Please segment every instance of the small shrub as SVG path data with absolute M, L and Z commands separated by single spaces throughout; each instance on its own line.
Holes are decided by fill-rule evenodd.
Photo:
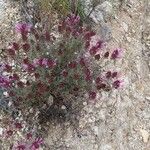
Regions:
M 121 87 L 122 81 L 119 79 L 118 72 L 110 70 L 106 70 L 106 65 L 115 61 L 120 58 L 122 51 L 121 49 L 116 49 L 111 52 L 105 50 L 105 42 L 97 38 L 96 33 L 86 26 L 81 26 L 80 21 L 80 17 L 72 14 L 65 19 L 49 25 L 33 27 L 29 24 L 23 23 L 16 24 L 16 34 L 17 32 L 16 40 L 9 45 L 1 55 L 1 64 L 0 68 L 1 72 L 0 79 L 0 86 L 6 94 L 2 96 L 9 98 L 11 106 L 16 110 L 21 112 L 21 114 L 28 124 L 34 118 L 31 116 L 35 115 L 38 111 L 49 117 L 59 117 L 65 115 L 61 108 L 65 104 L 74 103 L 75 97 L 77 102 L 81 96 L 88 94 L 87 101 L 91 100 L 95 102 L 99 94 L 103 92 L 108 92 Z M 14 123 L 15 127 L 21 130 L 23 126 L 19 123 Z M 8 136 L 13 135 L 13 130 L 9 129 L 7 132 Z M 48 100 L 53 96 L 53 101 L 50 106 Z M 21 148 L 24 149 L 24 143 Z M 32 108 L 32 115 L 30 114 L 31 110 Z
M 95 99 L 97 94 L 107 90 L 111 90 L 114 88 L 119 88 L 121 83 L 117 76 L 117 72 L 113 72 L 104 70 L 106 68 L 98 68 L 96 61 L 115 61 L 119 58 L 122 53 L 120 49 L 115 49 L 112 53 L 102 50 L 104 46 L 104 42 L 100 40 L 92 42 L 92 38 L 97 34 L 93 31 L 92 31 L 85 27 L 78 25 L 80 21 L 80 17 L 72 14 L 64 20 L 58 24 L 49 29 L 42 27 L 37 29 L 28 24 L 16 24 L 16 31 L 19 37 L 17 42 L 15 41 L 7 48 L 3 54 L 2 63 L 1 67 L 3 70 L 3 75 L 0 76 L 0 83 L 1 87 L 7 91 L 9 96 L 13 99 L 13 103 L 16 107 L 20 108 L 25 106 L 40 107 L 47 102 L 49 96 L 59 97 L 66 98 L 69 93 L 73 96 L 88 93 L 90 98 Z
M 49 31 L 45 28 L 40 28 L 36 29 L 27 24 L 20 24 L 16 25 L 16 31 L 20 34 L 20 38 L 17 42 L 13 42 L 5 52 L 3 59 L 4 60 L 2 65 L 3 71 L 7 73 L 7 75 L 1 75 L 1 86 L 6 89 L 9 95 L 17 102 L 18 98 L 22 99 L 28 104 L 46 102 L 49 96 L 52 95 L 64 97 L 63 96 L 70 93 L 74 96 L 75 92 L 74 89 L 78 87 L 79 93 L 89 92 L 94 90 L 96 93 L 105 90 L 103 87 L 100 91 L 96 89 L 96 86 L 103 84 L 106 84 L 106 87 L 112 88 L 113 82 L 115 82 L 111 75 L 112 72 L 107 72 L 105 76 L 101 69 L 95 71 L 95 60 L 100 61 L 107 59 L 109 61 L 114 61 L 120 57 L 121 52 L 120 48 L 115 50 L 111 53 L 102 51 L 103 45 L 103 41 L 99 40 L 91 46 L 91 41 L 92 37 L 96 35 L 96 33 L 86 28 L 78 26 L 80 20 L 79 16 L 71 15 L 66 20 L 59 23 L 59 25 L 52 27 Z M 96 81 L 97 78 L 102 78 L 98 84 Z M 55 30 L 56 34 L 51 30 Z M 22 103 L 21 99 L 19 103 Z

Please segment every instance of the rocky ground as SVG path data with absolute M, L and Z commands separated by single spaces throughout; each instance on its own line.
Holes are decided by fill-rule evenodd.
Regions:
M 108 41 L 108 49 L 112 49 L 120 46 L 124 51 L 124 56 L 123 60 L 117 63 L 116 67 L 121 66 L 122 75 L 124 79 L 124 88 L 118 92 L 114 92 L 109 98 L 105 95 L 94 104 L 96 105 L 84 103 L 84 107 L 79 118 L 79 124 L 76 131 L 69 123 L 54 125 L 50 125 L 46 141 L 52 150 L 150 150 L 150 84 L 150 50 L 150 15 L 149 17 L 150 4 L 149 0 L 106 0 L 101 0 L 99 4 L 91 15 L 91 17 L 95 23 L 95 27 L 101 36 Z M 5 26 L 12 26 L 11 21 L 15 22 L 17 20 L 11 20 L 7 16 L 16 16 L 16 8 L 6 4 L 9 9 L 0 8 L 1 15 L 3 11 L 11 11 L 6 15 L 2 15 L 0 19 L 1 29 L 1 33 L 8 28 Z M 90 7 L 90 0 L 86 0 L 87 7 Z M 4 26 L 1 22 L 8 20 Z M 1 4 L 3 0 L 0 0 Z M 6 35 L 2 35 L 2 38 Z

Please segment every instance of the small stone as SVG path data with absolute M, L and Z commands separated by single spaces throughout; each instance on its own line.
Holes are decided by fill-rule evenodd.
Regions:
M 63 105 L 62 104 L 61 109 L 65 110 L 67 108 L 65 107 L 67 106 Z
M 0 135 L 4 134 L 3 133 L 3 128 L 0 128 Z
M 11 100 L 10 102 L 9 100 L 8 106 L 10 107 L 12 104 Z
M 113 13 L 112 12 L 112 4 L 110 2 L 106 1 L 104 2 L 100 5 L 100 9 L 106 13 L 109 14 Z
M 131 42 L 131 38 L 130 37 L 126 37 L 128 42 Z
M 87 102 L 83 102 L 83 105 L 86 106 L 87 104 Z
M 147 143 L 149 138 L 149 135 L 148 131 L 144 130 L 145 129 L 140 129 L 141 134 L 143 138 L 144 143 Z
M 98 11 L 94 11 L 96 12 L 91 13 L 90 18 L 92 18 L 92 19 L 97 25 L 100 21 L 101 22 L 104 20 L 102 12 Z
M 50 107 L 53 103 L 53 97 L 54 96 L 50 95 L 47 102 Z
M 128 25 L 124 22 L 123 21 L 122 26 L 126 33 L 127 31 L 128 33 Z
M 97 149 L 98 149 L 98 144 L 95 144 L 94 148 Z
M 98 127 L 96 126 L 94 126 L 93 129 L 95 135 L 98 135 L 99 131 L 98 133 Z
M 29 111 L 31 113 L 33 113 L 34 112 L 32 107 Z
M 88 122 L 90 123 L 95 122 L 95 117 L 93 116 L 89 118 Z
M 147 95 L 146 100 L 149 100 L 150 102 L 150 97 L 148 96 Z
M 140 58 L 140 56 L 137 56 L 136 59 L 139 60 Z

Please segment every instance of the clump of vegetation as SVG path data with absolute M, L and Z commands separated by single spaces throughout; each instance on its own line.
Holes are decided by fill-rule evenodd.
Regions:
M 38 2 L 37 2 L 42 11 L 47 13 L 50 12 L 52 13 L 53 12 L 57 13 L 59 17 L 63 18 L 65 17 L 71 13 L 73 13 L 80 16 L 81 20 L 84 20 L 85 16 L 86 16 L 84 10 L 84 5 L 82 1 L 80 0 L 72 0 L 74 1 L 66 0 L 46 0 L 43 2 L 42 0 L 38 0 Z
M 111 63 L 115 62 L 122 57 L 122 50 L 118 48 L 111 51 L 105 50 L 105 42 L 100 39 L 93 30 L 86 25 L 81 24 L 84 14 L 80 5 L 79 1 L 72 6 L 76 7 L 70 8 L 69 0 L 61 1 L 54 1 L 49 4 L 49 0 L 48 0 L 41 4 L 43 11 L 48 6 L 50 11 L 59 11 L 62 6 L 61 13 L 65 16 L 55 19 L 53 18 L 47 19 L 43 22 L 35 26 L 27 23 L 17 23 L 15 29 L 16 37 L 12 43 L 11 43 L 3 49 L 0 55 L 1 62 L 0 67 L 0 87 L 2 91 L 1 94 L 2 99 L 0 104 L 4 110 L 8 113 L 9 119 L 8 126 L 4 132 L 4 138 L 10 138 L 16 135 L 17 131 L 18 130 L 22 131 L 24 135 L 27 135 L 27 138 L 22 139 L 11 146 L 11 149 L 29 149 L 34 150 L 38 149 L 43 142 L 43 140 L 36 135 L 33 136 L 32 131 L 36 131 L 34 125 L 38 125 L 42 122 L 44 117 L 44 122 L 61 118 L 65 121 L 67 113 L 74 111 L 74 109 L 79 108 L 81 103 L 78 103 L 80 98 L 85 96 L 87 101 L 97 102 L 99 96 L 103 92 L 110 92 L 113 90 L 119 89 L 122 85 L 122 81 L 119 77 L 119 73 L 114 70 L 107 70 L 106 66 Z M 70 13 L 72 9 L 75 14 Z M 32 123 L 33 117 L 35 120 L 33 124 Z M 76 107 L 73 107 L 74 103 L 76 103 Z M 23 140 L 26 142 L 21 142 Z
M 59 22 L 59 24 L 55 24 L 49 27 L 41 27 L 35 28 L 30 25 L 25 23 L 16 25 L 16 32 L 18 32 L 18 40 L 9 45 L 9 47 L 3 52 L 1 57 L 2 61 L 1 68 L 3 71 L 3 75 L 0 76 L 1 86 L 8 94 L 7 96 L 11 98 L 14 106 L 18 109 L 29 108 L 31 107 L 40 109 L 42 105 L 46 104 L 49 97 L 53 96 L 55 102 L 59 96 L 59 101 L 67 101 L 68 95 L 75 97 L 88 93 L 90 99 L 96 99 L 97 93 L 101 93 L 103 91 L 111 91 L 112 89 L 116 89 L 120 87 L 121 81 L 117 77 L 117 72 L 108 71 L 103 68 L 99 68 L 95 61 L 113 61 L 120 57 L 121 49 L 116 49 L 111 53 L 102 49 L 104 46 L 104 42 L 98 39 L 93 43 L 92 39 L 96 34 L 95 32 L 88 29 L 87 27 L 79 26 L 80 17 L 72 14 L 64 20 Z

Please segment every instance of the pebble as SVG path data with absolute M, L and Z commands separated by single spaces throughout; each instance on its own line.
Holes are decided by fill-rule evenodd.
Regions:
M 99 132 L 97 131 L 99 131 L 97 126 L 95 126 L 91 129 L 93 129 L 95 135 L 98 135 Z
M 110 2 L 106 1 L 104 2 L 100 5 L 100 9 L 104 11 L 106 13 L 111 14 L 112 10 L 112 4 Z
M 67 108 L 65 107 L 67 106 L 63 105 L 62 104 L 61 109 L 65 110 Z
M 148 97 L 150 96 L 146 97 L 147 98 L 145 99 L 150 101 L 150 97 Z
M 128 37 L 126 37 L 128 42 L 131 42 L 131 38 L 127 36 Z
M 95 122 L 95 117 L 93 116 L 89 118 L 88 121 L 90 123 Z
M 124 22 L 122 22 L 122 26 L 125 32 L 128 32 L 128 25 Z
M 90 19 L 91 17 L 93 21 L 97 24 L 100 22 L 102 22 L 104 20 L 102 12 L 98 11 L 93 12 L 90 16 Z
M 83 105 L 86 106 L 87 104 L 87 102 L 83 102 Z
M 47 102 L 50 107 L 53 103 L 53 96 L 50 95 Z
M 97 149 L 98 149 L 98 144 L 95 144 L 94 148 Z
M 4 134 L 3 133 L 3 128 L 0 127 L 0 135 Z
M 144 130 L 145 129 L 140 129 L 141 134 L 143 138 L 143 142 L 146 143 L 147 143 L 149 138 L 149 134 L 148 131 Z

